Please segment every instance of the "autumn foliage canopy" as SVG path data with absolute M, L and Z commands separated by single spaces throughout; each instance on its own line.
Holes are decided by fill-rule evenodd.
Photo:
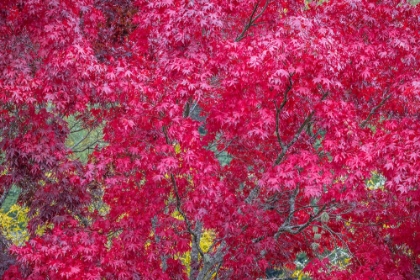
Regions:
M 0 241 L 0 275 L 5 279 L 249 279 L 264 278 L 268 269 L 296 270 L 296 256 L 305 253 L 307 262 L 303 274 L 318 279 L 418 279 L 420 266 L 420 7 L 403 1 L 333 0 L 322 3 L 287 0 L 178 0 L 2 0 L 0 7 L 0 205 L 4 202 L 13 188 L 21 190 L 16 204 L 28 207 L 28 241 L 14 246 L 3 236 Z M 336 250 L 346 252 L 348 258 L 339 266 L 327 254 Z M 80 144 L 92 134 L 97 137 L 86 145 Z M 87 132 L 81 139 L 73 138 L 81 131 Z

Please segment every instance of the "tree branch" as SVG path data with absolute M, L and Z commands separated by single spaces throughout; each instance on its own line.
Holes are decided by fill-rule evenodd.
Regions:
M 312 110 L 312 111 L 305 119 L 299 128 L 294 135 L 292 139 L 288 144 L 283 147 L 281 152 L 276 159 L 274 163 L 274 166 L 280 164 L 281 160 L 282 161 L 290 147 L 291 147 L 296 143 L 305 127 L 311 122 L 312 118 L 315 113 L 315 110 Z M 328 96 L 328 92 L 324 92 L 322 96 L 320 101 L 322 101 Z M 276 130 L 278 129 L 277 126 L 277 119 L 276 122 Z M 276 115 L 277 117 L 277 112 Z
M 200 239 L 196 232 L 192 229 L 192 225 L 190 221 L 181 207 L 181 201 L 177 185 L 175 178 L 173 174 L 170 174 L 170 176 L 171 182 L 174 188 L 174 192 L 176 200 L 176 206 L 177 210 L 181 215 L 183 218 L 187 228 L 187 230 L 191 235 L 193 238 L 193 242 L 201 257 L 204 257 L 204 253 L 200 247 Z
M 289 227 L 293 217 L 295 210 L 295 204 L 296 198 L 299 192 L 299 188 L 297 187 L 289 199 L 289 214 L 285 221 L 283 223 L 279 228 L 277 232 L 274 237 L 277 239 L 279 235 L 282 228 L 284 228 Z
M 311 120 L 314 114 L 314 111 L 312 111 L 305 119 L 295 134 L 292 140 L 285 146 L 283 147 L 281 152 L 278 156 L 274 163 L 274 165 L 278 165 L 283 159 L 287 152 L 290 147 L 294 145 L 294 144 L 299 138 L 303 130 L 306 126 Z
M 91 143 L 87 146 L 84 148 L 80 150 L 72 150 L 73 153 L 80 153 L 90 149 L 94 149 L 96 144 L 100 144 L 101 143 L 106 144 L 106 142 L 105 141 L 97 140 L 95 142 Z
M 69 128 L 69 133 L 73 133 L 81 131 L 85 129 L 86 128 L 81 127 L 83 128 L 77 129 L 74 131 L 72 130 L 82 122 L 79 120 L 77 121 L 75 121 L 73 125 Z
M 277 138 L 278 142 L 282 150 L 282 152 L 286 152 L 287 148 L 286 147 L 281 139 L 279 129 L 279 120 L 280 114 L 282 111 L 288 100 L 288 94 L 292 88 L 293 84 L 292 79 L 292 74 L 290 74 L 289 77 L 289 84 L 287 88 L 284 93 L 283 100 L 280 106 L 278 108 L 276 105 L 276 119 L 275 117 L 276 127 L 275 131 Z
M 289 232 L 287 233 L 295 234 L 299 233 L 309 226 L 313 221 L 320 217 L 322 213 L 323 213 L 327 206 L 327 204 L 323 205 L 321 209 L 314 215 L 310 215 L 309 219 L 304 223 L 303 224 L 295 225 L 291 225 L 292 219 L 295 212 L 296 212 L 295 207 L 296 198 L 298 194 L 300 188 L 296 188 L 296 189 L 289 199 L 289 203 L 290 207 L 289 214 L 285 221 L 283 223 L 278 229 L 274 236 L 275 239 L 277 240 L 280 235 L 284 232 Z
M 199 273 L 200 269 L 200 264 L 199 253 L 198 248 L 201 248 L 194 245 L 191 249 L 191 255 L 190 253 L 191 258 L 190 263 L 190 276 L 189 274 L 190 279 L 194 279 Z M 195 226 L 195 232 L 196 232 L 198 236 L 198 240 L 201 240 L 202 224 L 199 222 L 197 222 Z
M 90 129 L 82 139 L 77 143 L 73 145 L 70 149 L 73 150 L 78 146 L 85 140 L 89 137 L 88 136 L 96 129 L 91 128 L 93 129 Z
M 201 222 L 196 222 L 194 229 L 192 223 L 183 210 L 178 187 L 174 174 L 170 173 L 170 180 L 172 184 L 176 201 L 176 208 L 182 217 L 188 232 L 192 237 L 191 260 L 190 278 L 199 280 L 212 279 L 213 273 L 217 273 L 222 263 L 224 254 L 223 250 L 226 245 L 227 244 L 223 241 L 212 256 L 210 253 L 210 248 L 206 253 L 201 249 L 200 244 L 202 230 L 202 226 Z M 168 127 L 164 126 L 162 130 L 167 144 L 171 143 L 168 133 Z M 215 247 L 216 241 L 212 244 L 211 249 Z M 184 117 L 187 117 L 191 111 L 187 115 L 184 111 Z M 199 261 L 198 254 L 201 258 L 202 262 Z
M 208 254 L 205 255 L 203 267 L 198 275 L 196 279 L 199 280 L 209 280 L 213 278 L 213 273 L 215 273 L 219 270 L 225 253 L 224 254 L 224 249 L 226 245 L 225 241 L 222 241 L 222 242 L 217 249 L 217 250 L 212 256 Z
M 225 147 L 221 150 L 216 153 L 215 154 L 216 158 L 218 156 L 225 151 L 226 151 L 226 150 L 231 144 L 235 138 L 233 138 L 226 144 L 225 142 Z
M 151 221 L 152 223 L 152 231 L 154 235 L 155 242 L 158 244 L 160 243 L 161 239 L 159 235 L 158 235 L 156 231 L 158 224 L 158 220 L 157 216 L 154 216 Z M 168 255 L 164 254 L 161 257 L 162 266 L 162 270 L 165 272 L 166 271 L 168 266 L 167 263 Z
M 365 128 L 367 124 L 370 120 L 371 118 L 380 107 L 384 105 L 384 104 L 391 96 L 391 94 L 388 94 L 383 98 L 379 104 L 372 108 L 367 118 L 361 123 L 361 127 L 364 128 Z
M 246 34 L 250 27 L 252 27 L 259 18 L 260 18 L 267 8 L 269 3 L 269 0 L 266 0 L 264 5 L 262 9 L 259 14 L 255 15 L 257 11 L 260 1 L 259 1 L 255 4 L 252 12 L 250 17 L 249 17 L 248 21 L 245 25 L 241 33 L 236 37 L 235 42 L 238 42 L 245 38 Z
M 353 255 L 353 254 L 350 249 L 346 241 L 341 237 L 339 233 L 334 232 L 332 229 L 327 226 L 327 225 L 324 224 L 320 227 L 322 228 L 329 232 L 332 236 L 336 236 L 341 242 L 344 246 L 345 244 L 346 249 L 349 253 L 352 257 Z
M 178 187 L 175 178 L 175 177 L 171 172 L 170 176 L 170 180 L 173 186 L 176 200 L 176 207 L 177 211 L 181 214 L 186 225 L 188 231 L 192 237 L 193 241 L 193 245 L 195 246 L 199 253 L 202 258 L 205 254 L 200 247 L 200 238 L 196 232 L 192 229 L 192 224 L 181 207 L 181 199 L 179 193 Z M 167 144 L 170 144 L 170 140 L 167 132 L 168 130 L 166 126 L 163 126 L 163 131 L 165 138 Z

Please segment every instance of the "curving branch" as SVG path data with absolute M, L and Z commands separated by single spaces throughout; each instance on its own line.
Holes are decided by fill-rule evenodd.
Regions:
M 346 248 L 346 249 L 350 255 L 351 256 L 353 257 L 354 255 L 351 250 L 347 242 L 342 238 L 341 233 L 338 233 L 334 231 L 329 227 L 325 224 L 324 224 L 320 226 L 322 228 L 329 232 L 331 235 L 332 236 L 337 239 L 340 240 L 341 244 L 345 246 Z
M 373 115 L 375 114 L 378 109 L 384 105 L 387 100 L 391 97 L 391 94 L 386 94 L 379 104 L 372 108 L 370 112 L 369 113 L 368 117 L 361 123 L 361 127 L 364 128 L 365 128 L 367 124 L 370 120 Z
M 296 143 L 304 129 L 310 124 L 315 113 L 315 110 L 311 110 L 313 111 L 307 115 L 307 116 L 302 123 L 299 128 L 295 133 L 291 141 L 286 145 L 281 142 L 278 125 L 278 116 L 279 112 L 278 114 L 276 109 L 276 134 L 282 149 L 280 153 L 277 157 L 274 163 L 274 166 L 280 164 L 281 162 L 284 158 L 288 150 Z M 328 92 L 324 92 L 320 100 L 321 102 L 327 97 L 329 93 Z
M 193 224 L 182 208 L 182 202 L 178 187 L 174 174 L 170 173 L 170 181 L 173 187 L 176 203 L 176 209 L 181 215 L 186 226 L 187 232 L 192 236 L 191 261 L 191 265 L 190 278 L 200 280 L 208 280 L 212 279 L 214 273 L 217 273 L 220 268 L 225 254 L 224 250 L 226 246 L 226 244 L 224 240 L 217 248 L 213 255 L 208 252 L 212 251 L 204 252 L 200 246 L 201 235 L 203 226 L 200 222 L 196 222 L 193 228 Z M 171 144 L 168 134 L 168 127 L 164 126 L 163 129 L 163 133 L 167 144 Z M 216 245 L 216 241 L 212 244 L 211 249 L 213 249 Z M 201 257 L 201 260 L 198 258 Z
M 170 174 L 170 176 L 171 182 L 174 188 L 174 192 L 176 200 L 176 206 L 177 210 L 181 215 L 183 218 L 186 225 L 187 230 L 193 238 L 193 243 L 201 257 L 204 257 L 205 253 L 202 250 L 200 246 L 200 238 L 199 234 L 192 229 L 192 224 L 191 222 L 181 207 L 181 199 L 179 193 L 177 184 L 175 178 L 173 174 Z
M 296 132 L 294 136 L 290 142 L 286 145 L 282 147 L 282 151 L 281 152 L 276 159 L 274 163 L 274 165 L 278 165 L 283 159 L 290 147 L 294 145 L 295 143 L 299 138 L 301 134 L 304 129 L 310 122 L 311 121 L 314 114 L 314 111 L 312 111 L 305 119 L 304 121 Z
M 295 212 L 294 207 L 296 196 L 292 196 L 290 200 L 291 206 L 290 206 L 292 210 L 292 204 L 293 206 L 293 211 L 291 210 L 286 220 L 278 229 L 274 236 L 275 239 L 277 240 L 282 233 L 287 232 L 291 234 L 297 234 L 301 232 L 306 228 L 314 221 L 318 219 L 325 210 L 327 206 L 326 204 L 314 215 L 310 215 L 309 219 L 304 223 L 303 224 L 293 225 L 292 226 L 291 221 Z
M 254 6 L 252 13 L 244 27 L 241 33 L 236 37 L 235 42 L 238 42 L 242 40 L 246 35 L 248 30 L 253 26 L 254 26 L 256 21 L 260 18 L 267 8 L 270 1 L 268 0 L 266 0 L 264 5 L 259 13 L 257 15 L 258 6 L 259 8 L 260 1 L 257 2 Z
M 281 139 L 279 128 L 279 124 L 280 114 L 282 111 L 288 100 L 288 94 L 291 90 L 293 86 L 293 83 L 292 78 L 293 74 L 290 74 L 289 77 L 289 84 L 285 91 L 283 96 L 283 100 L 279 107 L 275 106 L 276 111 L 275 122 L 276 126 L 275 131 L 277 139 L 282 150 L 283 151 L 285 152 L 287 149 L 282 140 Z
M 174 190 L 175 200 L 176 198 L 176 208 L 183 218 L 184 221 L 188 232 L 192 237 L 193 244 L 202 258 L 205 254 L 200 247 L 200 236 L 197 232 L 193 230 L 193 227 L 191 222 L 183 210 L 181 206 L 182 206 L 181 199 L 175 177 L 172 172 L 170 175 L 170 180 Z M 168 135 L 168 127 L 164 126 L 163 131 L 166 143 L 170 145 L 171 142 Z

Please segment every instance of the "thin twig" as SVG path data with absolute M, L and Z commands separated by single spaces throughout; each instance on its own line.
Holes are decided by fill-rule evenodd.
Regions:
M 73 153 L 80 153 L 90 149 L 94 149 L 96 144 L 105 143 L 106 143 L 106 142 L 99 140 L 95 140 L 95 142 L 91 143 L 87 146 L 84 148 L 80 150 L 72 150 Z
M 70 133 L 76 132 L 85 129 L 83 128 L 81 129 L 76 131 L 72 131 L 76 126 L 80 124 L 81 120 L 76 120 L 78 121 L 75 121 L 73 125 L 69 128 Z
M 83 141 L 87 139 L 89 135 L 93 132 L 94 129 L 90 129 L 92 130 L 89 130 L 85 136 L 77 143 L 71 147 L 71 151 L 72 150 L 82 143 Z
M 339 234 L 335 232 L 325 224 L 321 225 L 321 227 L 322 228 L 328 231 L 331 235 L 335 236 L 340 240 L 343 245 L 345 245 L 346 249 L 349 253 L 351 256 L 355 256 L 354 255 L 351 251 L 348 245 Z
M 85 130 L 85 128 L 81 128 L 73 131 L 71 129 L 69 133 L 72 134 L 70 133 L 75 133 Z
M 311 224 L 311 222 L 312 222 L 321 216 L 321 215 L 324 211 L 327 205 L 324 205 L 317 214 L 313 216 L 311 215 L 307 222 L 303 223 L 305 224 L 296 225 L 292 225 L 286 226 L 284 225 L 280 226 L 278 230 L 274 236 L 275 240 L 276 238 L 277 240 L 281 233 L 286 232 L 293 234 L 296 234 L 301 232 Z
M 187 228 L 187 230 L 193 238 L 194 245 L 198 251 L 201 257 L 204 257 L 205 253 L 202 250 L 200 246 L 200 239 L 196 232 L 192 229 L 192 225 L 190 221 L 181 207 L 181 199 L 179 193 L 178 187 L 175 178 L 175 177 L 171 172 L 170 177 L 170 179 L 174 189 L 174 192 L 176 200 L 176 206 L 177 210 L 181 215 L 182 216 Z M 165 138 L 167 144 L 170 144 L 170 140 L 167 132 L 168 130 L 166 126 L 163 126 L 163 131 Z
M 282 111 L 288 100 L 288 94 L 292 88 L 293 84 L 291 77 L 292 77 L 292 73 L 289 77 L 289 84 L 284 93 L 283 100 L 280 106 L 278 108 L 276 105 L 276 119 L 275 117 L 276 127 L 275 131 L 277 138 L 277 139 L 282 150 L 283 151 L 285 152 L 286 148 L 286 147 L 281 139 L 279 129 L 279 122 L 280 114 Z
M 305 119 L 299 128 L 294 135 L 293 139 L 283 148 L 282 146 L 282 150 L 281 152 L 276 159 L 274 163 L 274 165 L 278 165 L 282 161 L 286 154 L 289 149 L 296 143 L 305 127 L 312 121 L 312 117 L 314 116 L 316 110 L 312 110 L 312 111 Z M 320 101 L 322 102 L 328 95 L 328 92 L 325 92 L 322 96 Z
M 370 120 L 371 118 L 380 107 L 384 105 L 384 104 L 391 96 L 391 94 L 388 94 L 383 98 L 379 104 L 372 108 L 367 118 L 361 123 L 361 127 L 364 128 L 365 128 L 367 124 Z
M 267 8 L 269 3 L 269 0 L 266 0 L 264 5 L 262 9 L 259 14 L 255 15 L 257 11 L 260 1 L 259 1 L 255 4 L 252 12 L 250 17 L 249 17 L 248 21 L 245 25 L 241 33 L 236 37 L 235 42 L 238 42 L 242 40 L 246 35 L 246 34 L 250 27 L 252 27 L 259 18 L 260 18 Z
M 176 199 L 176 206 L 177 210 L 181 215 L 183 218 L 187 228 L 187 231 L 192 235 L 194 244 L 202 258 L 203 257 L 205 253 L 204 253 L 200 247 L 200 241 L 197 234 L 193 229 L 192 231 L 192 225 L 190 221 L 187 217 L 184 211 L 182 210 L 181 205 L 181 200 L 175 178 L 173 174 L 170 174 L 171 182 L 174 188 L 174 191 Z
M 294 145 L 294 144 L 299 138 L 303 130 L 306 126 L 311 120 L 314 114 L 314 112 L 311 112 L 305 119 L 295 134 L 292 140 L 283 148 L 282 149 L 281 153 L 278 156 L 274 163 L 274 165 L 278 165 L 283 159 L 287 152 L 290 147 Z
M 226 145 L 225 143 L 225 147 L 221 150 L 216 153 L 215 154 L 216 157 L 220 155 L 222 153 L 230 146 L 234 139 L 235 138 L 231 139 Z

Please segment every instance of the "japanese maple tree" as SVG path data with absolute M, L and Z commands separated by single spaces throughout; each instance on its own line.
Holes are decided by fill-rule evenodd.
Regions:
M 264 277 L 267 269 L 285 267 L 293 271 L 296 255 L 305 252 L 309 262 L 304 270 L 315 279 L 418 279 L 420 275 L 420 188 L 420 8 L 405 1 L 333 0 L 321 3 L 300 1 L 172 0 L 31 0 L 19 1 L 5 0 L 0 2 L 0 94 L 1 204 L 12 187 L 21 189 L 18 202 L 29 207 L 29 240 L 24 246 L 12 246 L 1 236 L 0 271 L 5 279 L 252 279 Z M 348 253 L 350 260 L 345 266 L 336 266 L 325 256 L 337 248 Z M 96 139 L 86 142 L 93 133 Z

